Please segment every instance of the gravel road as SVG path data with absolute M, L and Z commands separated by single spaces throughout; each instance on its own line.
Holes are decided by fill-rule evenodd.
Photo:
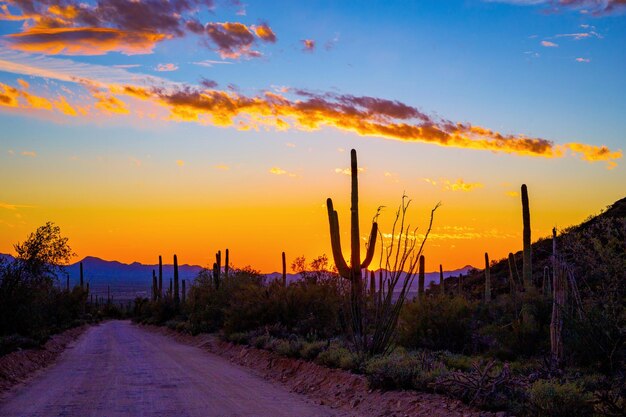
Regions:
M 168 337 L 145 330 L 128 322 L 110 321 L 89 329 L 76 341 L 75 345 L 64 352 L 56 363 L 36 376 L 32 380 L 8 393 L 0 404 L 0 416 L 6 417 L 21 416 L 85 416 L 102 417 L 127 416 L 272 416 L 335 416 L 333 409 L 308 402 L 302 396 L 289 392 L 281 386 L 273 384 L 226 360 L 195 347 L 182 344 Z

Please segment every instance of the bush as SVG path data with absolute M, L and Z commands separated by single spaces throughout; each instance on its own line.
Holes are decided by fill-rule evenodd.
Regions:
M 304 359 L 308 360 L 312 360 L 316 359 L 321 352 L 327 347 L 328 343 L 321 341 L 317 341 L 313 342 L 304 342 L 300 350 L 300 356 Z
M 569 382 L 563 383 L 553 380 L 540 380 L 533 383 L 529 391 L 529 398 L 532 408 L 533 415 L 539 417 L 583 417 L 593 415 L 593 410 L 590 395 L 582 390 L 580 386 L 574 383 Z
M 333 368 L 340 368 L 346 370 L 356 370 L 358 367 L 358 358 L 354 353 L 343 347 L 341 347 L 335 344 L 330 346 L 327 350 L 321 352 L 317 357 L 316 362 L 319 364 Z
M 250 343 L 250 334 L 245 332 L 240 332 L 242 333 L 233 333 L 229 335 L 226 336 L 226 340 L 230 342 L 235 344 L 246 345 Z
M 434 350 L 447 350 L 460 353 L 467 352 L 472 343 L 472 330 L 473 326 L 472 319 L 473 313 L 476 308 L 475 304 L 461 297 L 433 296 L 414 301 L 405 305 L 401 314 L 398 328 L 400 344 L 410 349 L 419 349 L 426 348 Z
M 296 340 L 273 339 L 270 344 L 269 349 L 274 352 L 287 357 L 296 358 L 300 357 L 300 350 L 302 347 L 302 343 Z
M 365 364 L 365 372 L 371 387 L 387 390 L 392 389 L 416 389 L 422 391 L 429 391 L 436 379 L 447 372 L 443 363 L 432 354 L 427 352 L 401 353 L 397 352 L 388 356 L 378 356 L 371 359 Z

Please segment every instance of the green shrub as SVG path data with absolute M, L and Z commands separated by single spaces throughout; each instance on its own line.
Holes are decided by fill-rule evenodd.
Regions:
M 254 347 L 258 349 L 265 349 L 270 346 L 270 341 L 271 343 L 272 339 L 269 335 L 265 334 L 260 335 L 252 337 L 250 340 L 250 344 Z
M 413 388 L 413 381 L 417 374 L 421 373 L 421 364 L 417 358 L 407 355 L 392 354 L 388 356 L 378 356 L 371 359 L 365 364 L 365 372 L 371 387 L 387 390 L 392 389 L 409 389 Z
M 405 305 L 402 311 L 398 327 L 399 339 L 400 344 L 410 349 L 419 349 L 426 348 L 434 350 L 447 350 L 460 353 L 468 351 L 472 344 L 473 313 L 476 308 L 475 304 L 461 297 L 435 296 L 413 301 Z
M 447 368 L 455 370 L 466 371 L 470 370 L 477 358 L 464 355 L 447 352 L 442 352 L 440 355 L 441 359 Z
M 233 333 L 229 335 L 226 336 L 226 340 L 230 342 L 235 344 L 246 345 L 250 343 L 250 333 L 244 332 L 240 332 L 238 333 Z
M 274 339 L 269 347 L 271 351 L 287 357 L 296 358 L 300 356 L 299 352 L 302 347 L 302 343 L 296 340 Z
M 571 382 L 563 383 L 553 380 L 540 380 L 533 383 L 529 391 L 529 400 L 532 406 L 532 414 L 538 417 L 584 417 L 593 415 L 593 407 L 589 394 L 583 391 L 579 385 Z
M 317 357 L 316 362 L 322 365 L 334 368 L 340 368 L 346 370 L 355 370 L 358 366 L 358 358 L 354 353 L 343 347 L 341 347 L 335 344 L 330 346 L 327 350 L 322 351 Z
M 328 342 L 318 341 L 313 342 L 304 342 L 300 350 L 300 355 L 303 359 L 312 360 L 316 359 L 321 352 L 326 348 Z

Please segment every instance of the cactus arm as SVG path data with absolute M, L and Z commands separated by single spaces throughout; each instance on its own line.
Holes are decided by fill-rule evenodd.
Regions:
M 365 258 L 361 264 L 361 269 L 367 269 L 372 261 L 374 254 L 378 230 L 378 226 L 376 222 L 373 222 L 366 254 Z
M 350 270 L 343 256 L 341 249 L 338 216 L 333 207 L 332 199 L 328 198 L 327 201 L 327 205 L 330 229 L 331 240 L 331 244 L 334 261 L 340 276 L 349 280 L 350 274 Z
M 523 214 L 523 271 L 522 269 L 523 285 L 527 291 L 532 284 L 532 275 L 531 232 L 530 218 L 529 201 L 528 193 L 526 184 L 521 185 L 521 195 Z

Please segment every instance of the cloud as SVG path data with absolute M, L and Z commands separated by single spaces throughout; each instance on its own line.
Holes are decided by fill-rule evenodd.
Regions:
M 193 122 L 225 127 L 234 127 L 242 130 L 263 128 L 267 129 L 312 131 L 327 128 L 332 128 L 366 137 L 374 137 L 416 143 L 424 143 L 447 147 L 461 148 L 535 157 L 558 158 L 574 154 L 587 161 L 605 161 L 609 167 L 614 166 L 616 160 L 622 157 L 622 152 L 599 146 L 581 143 L 556 144 L 548 139 L 517 134 L 506 134 L 465 122 L 455 122 L 436 116 L 427 115 L 417 108 L 398 101 L 368 96 L 357 96 L 332 92 L 320 93 L 290 88 L 283 93 L 268 90 L 255 95 L 247 95 L 235 91 L 208 89 L 198 86 L 169 83 L 157 79 L 151 84 L 150 79 L 138 74 L 136 81 L 144 85 L 132 83 L 117 83 L 105 84 L 101 77 L 98 82 L 98 88 L 121 100 L 124 96 L 141 100 L 156 110 L 164 110 L 169 113 L 169 119 L 180 122 Z M 0 105 L 14 105 L 25 100 L 17 88 L 0 83 Z M 90 79 L 79 79 L 64 73 L 62 78 L 72 81 L 80 86 L 90 85 Z M 43 70 L 31 63 L 27 72 L 38 74 L 50 72 L 58 76 L 59 70 Z M 0 69 L 2 66 L 2 55 L 0 51 Z M 85 67 L 81 74 L 89 74 Z
M 226 61 L 206 60 L 202 60 L 204 61 L 192 62 L 192 64 L 207 67 L 212 67 L 215 65 L 228 64 L 232 64 L 232 62 Z
M 230 170 L 230 166 L 225 164 L 218 164 L 213 166 L 214 169 L 224 171 Z
M 555 37 L 560 38 L 571 38 L 574 40 L 579 40 L 593 38 L 601 39 L 604 37 L 603 36 L 594 31 L 588 31 L 590 32 L 571 33 L 563 34 L 559 34 L 555 35 Z
M 6 35 L 9 46 L 14 49 L 51 55 L 100 55 L 115 51 L 128 55 L 152 53 L 157 44 L 168 39 L 179 38 L 188 34 L 202 35 L 208 45 L 215 45 L 221 56 L 231 58 L 260 56 L 260 52 L 251 49 L 257 39 L 264 42 L 276 43 L 276 35 L 267 23 L 249 27 L 241 23 L 209 23 L 204 25 L 198 21 L 197 14 L 203 10 L 211 10 L 214 5 L 213 0 L 117 0 L 99 1 L 93 4 L 75 0 L 14 0 L 9 2 L 14 13 L 5 5 L 0 13 L 0 20 L 25 21 L 21 32 Z
M 37 153 L 34 151 L 22 151 L 21 154 L 23 156 L 31 157 L 33 158 L 37 156 Z
M 457 192 L 455 191 L 467 192 L 471 191 L 475 189 L 484 187 L 483 183 L 469 183 L 465 182 L 461 177 L 453 181 L 445 178 L 440 178 L 439 180 L 435 180 L 428 178 L 423 178 L 425 182 L 426 182 L 434 186 L 440 185 L 440 188 L 444 191 L 450 191 Z
M 167 63 L 163 64 L 158 64 L 156 68 L 157 71 L 162 72 L 168 72 L 175 71 L 179 68 L 176 64 L 170 63 Z
M 558 47 L 559 45 L 550 41 L 543 40 L 540 44 L 544 47 Z
M 14 211 L 18 210 L 20 208 L 31 208 L 35 206 L 26 205 L 12 204 L 11 204 L 3 202 L 0 201 L 0 209 L 4 209 Z
M 541 5 L 552 11 L 571 10 L 583 13 L 591 13 L 600 16 L 624 11 L 626 8 L 626 0 L 483 0 L 485 1 L 506 3 L 518 5 L 526 5 L 530 6 Z
M 98 109 L 102 112 L 106 114 L 129 114 L 130 112 L 127 107 L 126 103 L 121 100 L 115 96 L 109 93 L 101 91 L 96 90 L 92 92 L 92 96 L 97 100 L 93 107 Z
M 156 43 L 164 39 L 166 35 L 144 32 L 132 32 L 109 28 L 48 28 L 44 29 L 34 29 L 16 34 L 11 34 L 6 36 L 12 48 L 27 52 L 33 52 L 51 55 L 101 55 L 113 51 L 117 51 L 129 55 L 151 53 Z
M 309 39 L 305 39 L 301 41 L 303 44 L 303 50 L 306 52 L 313 52 L 315 48 L 315 40 Z
M 264 23 L 263 24 L 256 26 L 254 26 L 254 30 L 257 36 L 264 41 L 274 43 L 278 40 L 275 34 L 268 24 Z
M 182 167 L 185 165 L 185 161 L 183 160 L 177 160 L 175 161 L 177 165 L 177 166 Z
M 336 173 L 350 176 L 351 174 L 351 168 L 337 168 L 333 171 Z M 367 168 L 363 167 L 358 167 L 357 170 L 359 172 L 365 172 Z
M 285 175 L 291 177 L 297 177 L 297 175 L 288 171 L 285 170 L 279 167 L 272 167 L 268 172 L 274 175 Z
M 263 41 L 268 42 L 275 42 L 276 38 L 271 29 L 265 24 L 253 28 L 237 22 L 226 22 L 224 23 L 208 23 L 205 28 L 206 33 L 222 58 L 236 59 L 242 57 L 259 57 L 262 55 L 259 51 L 252 49 L 256 43 L 257 37 Z
M 519 192 L 515 191 L 508 191 L 504 193 L 506 194 L 505 195 L 509 196 L 510 197 L 517 197 L 519 196 Z
M 584 63 L 589 63 L 591 60 L 587 58 L 585 58 L 579 57 L 575 59 L 577 61 L 575 62 Z

